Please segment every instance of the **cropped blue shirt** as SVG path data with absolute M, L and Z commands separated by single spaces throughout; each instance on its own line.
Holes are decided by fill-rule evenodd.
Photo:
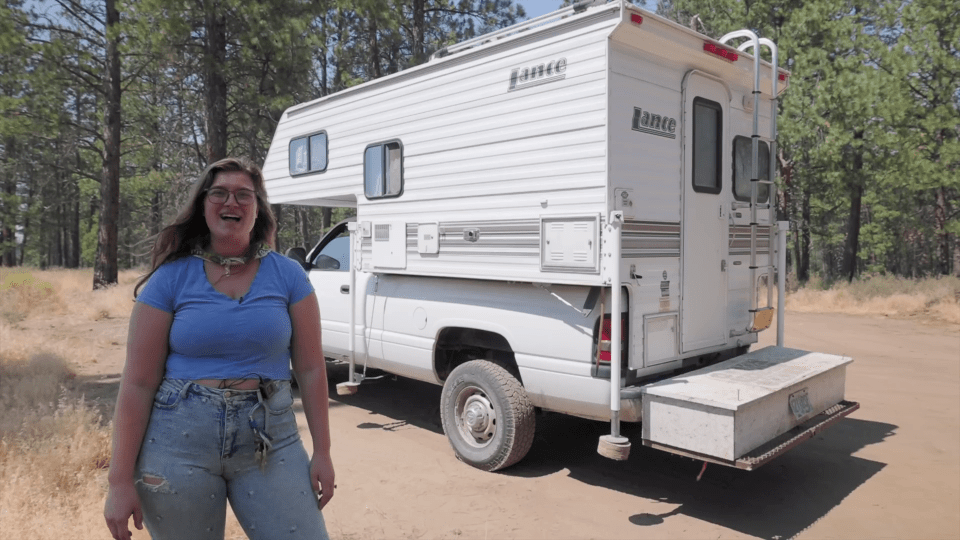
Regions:
M 288 379 L 292 330 L 288 308 L 312 293 L 313 288 L 299 263 L 274 252 L 260 259 L 260 266 L 248 292 L 239 300 L 235 300 L 214 289 L 204 273 L 204 260 L 191 256 L 161 265 L 141 290 L 136 300 L 174 315 L 169 337 L 169 354 L 166 362 L 165 377 L 175 379 L 224 379 L 243 378 Z

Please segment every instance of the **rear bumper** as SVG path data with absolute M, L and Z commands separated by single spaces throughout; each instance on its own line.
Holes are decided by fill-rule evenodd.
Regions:
M 753 470 L 763 465 L 827 428 L 844 417 L 859 409 L 859 403 L 847 401 L 842 401 L 825 411 L 751 451 L 734 461 L 727 460 L 658 443 L 644 439 L 643 445 L 703 461 L 737 468 L 745 470 Z

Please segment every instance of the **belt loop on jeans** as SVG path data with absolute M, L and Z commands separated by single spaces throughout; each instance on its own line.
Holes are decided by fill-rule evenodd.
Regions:
M 180 399 L 182 400 L 186 397 L 187 393 L 190 388 L 194 383 L 192 381 L 188 380 L 187 380 L 183 386 L 179 394 Z

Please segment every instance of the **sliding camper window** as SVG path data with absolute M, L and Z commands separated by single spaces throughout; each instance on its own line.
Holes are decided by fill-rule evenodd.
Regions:
M 735 198 L 740 201 L 750 201 L 751 195 L 752 159 L 752 142 L 750 137 L 738 136 L 734 140 L 734 157 L 733 161 L 734 193 Z M 759 159 L 758 178 L 762 180 L 769 180 L 769 164 L 770 156 L 769 145 L 763 141 L 758 141 L 758 155 Z M 764 203 L 768 201 L 769 185 L 765 184 L 758 184 L 758 203 Z
M 320 132 L 309 135 L 292 139 L 289 146 L 289 171 L 291 176 L 322 172 L 327 169 L 327 132 Z
M 693 148 L 692 155 L 693 165 L 692 169 L 693 189 L 698 192 L 717 194 L 721 191 L 721 177 L 722 109 L 719 103 L 697 97 L 693 101 Z
M 378 143 L 367 147 L 364 153 L 364 181 L 365 195 L 369 199 L 396 197 L 401 194 L 403 187 L 402 154 L 402 144 L 398 141 L 389 141 L 382 143 Z

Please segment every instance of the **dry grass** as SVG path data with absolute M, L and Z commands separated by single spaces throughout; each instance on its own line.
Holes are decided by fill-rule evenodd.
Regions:
M 131 284 L 136 278 L 137 272 L 123 272 L 120 286 L 93 292 L 91 270 L 67 270 L 1 269 L 0 274 L 0 530 L 6 538 L 100 538 L 106 531 L 102 518 L 102 507 L 105 491 L 105 472 L 109 458 L 110 430 L 94 405 L 86 401 L 75 385 L 74 374 L 67 360 L 96 356 L 88 337 L 54 335 L 37 329 L 37 322 L 58 317 L 66 317 L 94 322 L 104 317 L 128 317 L 131 307 Z
M 109 432 L 96 412 L 70 385 L 73 374 L 63 357 L 40 350 L 29 355 L 9 350 L 5 344 L 0 352 L 0 529 L 7 538 L 91 538 L 101 536 L 100 508 L 103 498 L 103 472 L 109 457 Z
M 817 280 L 812 280 L 804 287 L 788 295 L 786 306 L 788 310 L 803 312 L 825 312 L 861 315 L 879 315 L 895 317 L 923 317 L 953 324 L 960 324 L 960 278 L 950 276 L 913 280 L 884 276 L 865 276 L 851 283 L 842 282 L 828 287 Z
M 111 428 L 99 412 L 102 408 L 84 399 L 67 358 L 77 363 L 97 362 L 107 345 L 117 346 L 116 339 L 88 330 L 109 324 L 125 326 L 133 305 L 132 289 L 142 271 L 121 271 L 118 286 L 92 292 L 92 270 L 49 270 L 0 268 L 0 529 L 2 538 L 46 539 L 110 537 L 101 515 L 106 493 L 106 472 L 109 462 Z M 234 517 L 229 513 L 226 539 L 246 539 Z M 134 538 L 148 538 L 146 531 L 134 531 Z

